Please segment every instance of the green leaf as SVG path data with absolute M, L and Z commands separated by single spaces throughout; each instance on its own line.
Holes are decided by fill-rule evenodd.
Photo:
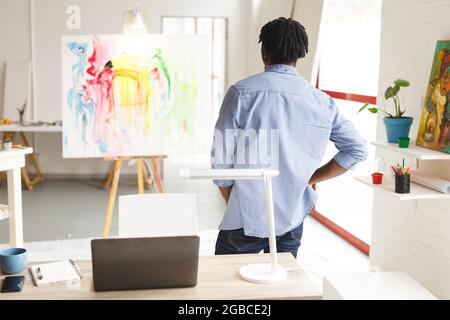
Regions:
M 363 105 L 358 111 L 359 114 L 361 112 L 368 107 L 370 105 L 367 103 Z
M 376 107 L 372 107 L 367 110 L 374 114 L 378 112 L 378 109 Z
M 394 82 L 396 86 L 403 87 L 409 87 L 410 85 L 410 83 L 406 80 L 400 79 L 398 79 Z
M 393 96 L 396 96 L 400 90 L 400 86 L 396 84 L 393 89 Z
M 394 93 L 394 89 L 392 87 L 388 87 L 386 90 L 385 94 L 385 98 L 387 99 L 391 98 L 395 95 Z

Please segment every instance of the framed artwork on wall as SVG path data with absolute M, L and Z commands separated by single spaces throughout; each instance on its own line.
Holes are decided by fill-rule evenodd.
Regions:
M 417 145 L 427 148 L 444 152 L 450 154 L 450 40 L 445 41 L 438 41 L 435 53 L 430 77 L 425 98 L 425 101 L 417 139 Z

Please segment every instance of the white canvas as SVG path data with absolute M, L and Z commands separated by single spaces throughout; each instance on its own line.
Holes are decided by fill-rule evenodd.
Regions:
M 20 121 L 20 116 L 18 110 L 20 108 L 26 103 L 26 107 L 22 119 L 24 121 L 30 121 L 31 110 L 31 62 L 22 60 L 14 61 L 6 61 L 6 63 L 4 100 L 3 119 L 8 119 L 16 121 Z
M 212 125 L 212 108 L 210 104 L 210 79 L 211 75 L 207 40 L 204 36 L 152 35 L 88 35 L 86 36 L 67 36 L 62 38 L 63 138 L 63 156 L 67 158 L 167 155 L 175 154 L 180 155 L 205 153 L 209 150 Z

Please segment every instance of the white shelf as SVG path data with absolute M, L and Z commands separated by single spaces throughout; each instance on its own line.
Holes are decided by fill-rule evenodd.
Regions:
M 359 176 L 354 178 L 360 182 L 377 190 L 389 193 L 396 197 L 401 201 L 414 200 L 450 199 L 450 195 L 442 193 L 415 183 L 411 182 L 410 190 L 410 194 L 399 194 L 395 193 L 395 182 L 393 177 L 384 175 L 383 178 L 383 185 L 373 185 L 371 176 Z
M 445 154 L 447 153 L 432 150 L 421 147 L 415 145 L 415 141 L 411 141 L 409 148 L 398 148 L 398 144 L 394 144 L 383 142 L 372 142 L 371 144 L 383 149 L 393 152 L 413 157 L 420 160 L 450 160 L 450 154 Z
M 33 153 L 33 149 L 30 147 L 24 147 L 20 148 L 14 147 L 13 149 L 8 151 L 0 149 L 0 160 L 16 157 Z

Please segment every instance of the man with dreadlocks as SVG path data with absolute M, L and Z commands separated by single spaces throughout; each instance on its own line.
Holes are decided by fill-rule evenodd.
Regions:
M 342 174 L 367 158 L 367 144 L 351 123 L 341 115 L 334 101 L 327 95 L 314 87 L 297 73 L 296 62 L 308 54 L 308 38 L 304 27 L 298 22 L 291 19 L 279 18 L 264 25 L 260 33 L 261 53 L 265 68 L 264 72 L 240 81 L 230 87 L 224 99 L 216 125 L 212 155 L 212 167 L 217 169 L 240 168 L 270 168 L 279 170 L 279 176 L 273 179 L 273 196 L 278 252 L 291 252 L 296 258 L 303 231 L 303 221 L 315 205 L 317 194 L 311 186 Z M 214 180 L 227 203 L 216 245 L 216 254 L 252 253 L 269 252 L 269 233 L 265 208 L 264 185 L 258 180 Z M 329 141 L 333 141 L 338 151 L 332 160 L 319 168 Z

